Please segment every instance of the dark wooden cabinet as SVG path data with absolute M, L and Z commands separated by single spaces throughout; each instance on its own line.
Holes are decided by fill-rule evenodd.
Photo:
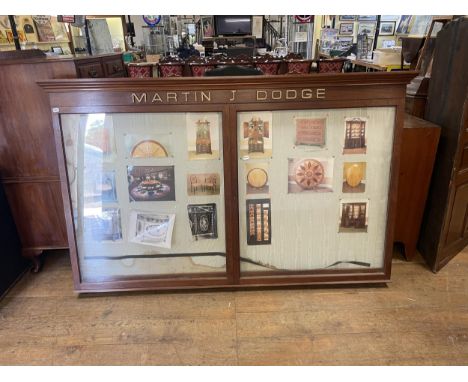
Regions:
M 103 78 L 126 77 L 126 72 L 125 67 L 123 63 L 122 54 L 118 53 L 113 54 L 92 56 L 87 56 L 74 59 L 78 78 Z
M 25 258 L 21 256 L 21 246 L 20 241 L 10 209 L 2 186 L 0 184 L 0 245 L 1 249 L 0 254 L 0 297 L 6 292 L 15 281 L 28 267 L 28 262 Z
M 22 59 L 22 54 L 29 56 L 26 50 L 17 53 L 13 59 L 0 60 L 0 180 L 4 187 L 21 240 L 23 255 L 37 260 L 36 256 L 46 249 L 68 247 L 60 188 L 60 181 L 53 136 L 50 106 L 46 95 L 35 81 L 58 78 L 76 78 L 75 66 L 73 60 L 62 60 L 39 58 Z
M 436 159 L 418 247 L 424 257 L 433 271 L 438 271 L 453 257 L 468 244 L 468 97 L 468 77 L 465 72 L 468 59 L 468 20 L 465 16 L 447 24 L 438 34 L 434 57 L 432 75 L 429 88 L 425 115 L 425 119 L 441 126 L 441 137 Z
M 406 258 L 410 260 L 414 257 L 428 192 L 440 134 L 440 126 L 406 113 L 405 118 L 400 159 L 400 167 L 398 189 L 397 212 L 394 240 L 403 244 Z

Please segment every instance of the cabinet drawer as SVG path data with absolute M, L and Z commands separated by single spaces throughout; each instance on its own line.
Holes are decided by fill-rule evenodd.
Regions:
M 101 64 L 98 60 L 97 62 L 82 64 L 77 64 L 77 68 L 78 74 L 80 78 L 101 78 L 105 77 Z
M 123 63 L 121 59 L 112 59 L 114 60 L 103 61 L 103 64 L 106 75 L 106 77 L 124 76 L 125 74 L 125 69 Z

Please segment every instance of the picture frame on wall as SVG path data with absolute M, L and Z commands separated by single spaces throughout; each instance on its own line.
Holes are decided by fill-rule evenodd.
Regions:
M 369 36 L 374 36 L 376 31 L 376 23 L 360 23 L 358 27 L 358 35 L 362 34 L 366 34 Z
M 408 34 L 409 28 L 411 21 L 412 16 L 410 15 L 402 15 L 400 18 L 398 26 L 396 32 L 396 34 Z
M 358 21 L 377 21 L 377 15 L 359 15 L 358 17 Z
M 340 15 L 339 18 L 340 21 L 355 21 L 356 19 L 356 15 Z
M 354 23 L 341 23 L 340 25 L 339 34 L 342 35 L 353 35 L 354 31 Z
M 380 23 L 379 34 L 381 36 L 393 36 L 395 32 L 395 30 L 396 22 L 391 21 L 389 22 L 382 22 Z

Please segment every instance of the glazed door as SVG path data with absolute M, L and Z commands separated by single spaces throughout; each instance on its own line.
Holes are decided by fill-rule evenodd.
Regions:
M 65 114 L 61 116 L 62 137 L 64 145 L 81 283 L 162 278 L 170 285 L 170 278 L 215 276 L 226 277 L 226 252 L 222 120 L 222 112 L 178 113 L 118 113 L 96 114 Z
M 238 111 L 237 116 L 238 156 L 239 228 L 241 278 L 310 273 L 381 269 L 384 265 L 388 197 L 393 141 L 395 107 L 368 107 L 364 108 Z

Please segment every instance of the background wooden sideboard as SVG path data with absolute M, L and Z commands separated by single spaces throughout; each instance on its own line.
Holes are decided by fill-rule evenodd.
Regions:
M 4 187 L 21 241 L 23 255 L 32 259 L 35 263 L 35 269 L 38 270 L 40 265 L 38 257 L 43 250 L 68 247 L 61 195 L 59 175 L 51 119 L 51 112 L 47 96 L 40 87 L 36 85 L 36 81 L 46 79 L 77 78 L 74 60 L 50 60 L 27 53 L 32 58 L 25 59 L 14 57 L 0 61 L 0 82 L 3 86 L 0 90 L 0 180 Z

